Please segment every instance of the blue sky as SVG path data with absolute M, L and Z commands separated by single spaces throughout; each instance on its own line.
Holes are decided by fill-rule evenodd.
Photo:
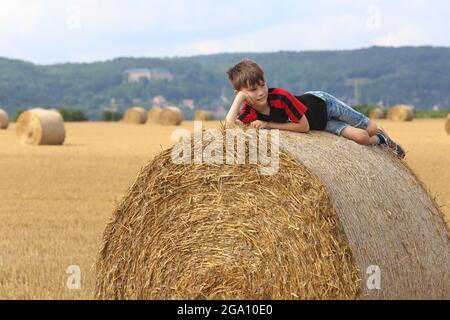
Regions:
M 0 15 L 0 56 L 25 60 L 40 64 L 47 64 L 67 62 L 89 62 L 110 59 L 121 56 L 146 57 L 167 57 L 226 52 L 270 52 L 282 50 L 319 50 L 352 49 L 376 45 L 387 46 L 423 45 L 450 46 L 450 1 L 444 0 L 378 0 L 329 0 L 299 1 L 287 0 L 265 1 L 248 0 L 244 1 L 170 0 L 161 1 L 127 0 L 2 0 Z

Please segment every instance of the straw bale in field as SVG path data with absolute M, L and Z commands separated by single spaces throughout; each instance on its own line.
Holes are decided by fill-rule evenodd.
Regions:
M 147 120 L 147 114 L 144 108 L 140 107 L 133 107 L 128 109 L 125 113 L 124 118 L 125 123 L 134 124 L 144 124 Z
M 383 109 L 379 108 L 372 108 L 368 113 L 369 118 L 372 119 L 383 119 L 385 118 L 385 114 Z
M 0 109 L 0 129 L 7 129 L 9 125 L 9 119 L 8 115 L 6 111 L 2 109 Z
M 397 105 L 390 108 L 387 113 L 387 117 L 389 120 L 396 121 L 412 121 L 414 117 L 414 111 L 412 107 L 405 105 Z
M 64 121 L 60 113 L 56 109 L 49 110 L 41 108 L 36 108 L 24 112 L 18 117 L 16 128 L 16 133 L 20 142 L 23 144 L 40 145 L 60 145 L 64 143 L 65 137 Z
M 164 107 L 159 116 L 159 124 L 164 125 L 180 125 L 184 119 L 184 117 L 182 111 L 177 107 L 172 106 L 166 107 Z
M 159 117 L 161 113 L 162 110 L 163 109 L 157 106 L 153 106 L 147 113 L 147 123 L 152 124 L 158 124 L 159 122 Z
M 220 161 L 213 164 L 177 164 L 170 158 L 175 147 L 165 150 L 147 164 L 116 208 L 103 236 L 103 243 L 96 265 L 96 297 L 102 299 L 395 299 L 450 299 L 449 281 L 450 247 L 448 231 L 439 208 L 418 179 L 404 162 L 377 146 L 363 146 L 325 132 L 315 131 L 308 134 L 280 131 L 280 143 L 268 144 L 269 153 L 279 151 L 279 171 L 272 175 L 260 175 L 261 163 L 236 165 L 223 163 L 226 153 L 225 146 L 204 130 L 202 151 L 216 155 Z M 203 138 L 193 136 L 188 144 L 194 151 L 194 142 Z M 224 127 L 219 135 L 225 141 Z M 250 156 L 246 141 L 246 160 Z
M 194 116 L 194 120 L 201 121 L 206 121 L 213 120 L 213 113 L 209 111 L 201 110 L 197 110 L 199 111 L 196 111 Z

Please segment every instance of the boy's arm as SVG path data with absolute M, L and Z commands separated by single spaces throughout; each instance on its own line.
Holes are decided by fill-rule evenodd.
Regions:
M 309 131 L 310 127 L 309 128 L 309 123 L 306 117 L 307 116 L 302 116 L 299 122 L 298 123 L 292 122 L 284 123 L 268 122 L 269 128 L 272 129 L 276 129 L 292 131 L 305 133 Z
M 238 92 L 238 94 L 236 95 L 234 100 L 226 117 L 226 123 L 233 124 L 237 121 L 237 117 L 239 113 L 239 110 L 241 106 L 246 100 L 246 95 L 242 92 Z

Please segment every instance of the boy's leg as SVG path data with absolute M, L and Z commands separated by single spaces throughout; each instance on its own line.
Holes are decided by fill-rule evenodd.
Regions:
M 374 136 L 376 135 L 379 128 L 377 124 L 373 121 L 369 119 L 368 126 L 366 129 L 367 132 L 370 137 Z
M 379 144 L 379 139 L 377 135 L 371 136 L 369 134 L 366 130 L 358 128 L 351 126 L 347 123 L 339 120 L 328 120 L 324 131 L 330 132 L 354 141 L 360 144 L 365 145 Z
M 341 136 L 354 141 L 358 143 L 358 144 L 367 145 L 371 145 L 378 144 L 379 142 L 379 138 L 375 135 L 370 136 L 368 131 L 348 125 L 341 132 Z
M 376 124 L 363 114 L 355 110 L 340 100 L 328 93 L 319 91 L 310 92 L 319 96 L 325 100 L 327 105 L 328 113 L 329 120 L 335 119 L 346 123 L 353 127 L 365 130 L 370 137 L 376 135 L 378 128 Z

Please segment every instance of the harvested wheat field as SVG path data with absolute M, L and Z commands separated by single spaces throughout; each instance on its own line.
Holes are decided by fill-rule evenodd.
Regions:
M 0 299 L 94 299 L 95 281 L 95 265 L 102 242 L 103 232 L 113 213 L 144 166 L 152 159 L 173 144 L 170 139 L 171 132 L 178 127 L 193 130 L 193 122 L 186 121 L 180 126 L 130 126 L 123 123 L 65 123 L 66 139 L 63 146 L 21 146 L 15 134 L 15 123 L 10 123 L 10 130 L 0 131 L 0 189 L 1 196 L 0 211 Z M 417 119 L 412 122 L 393 122 L 386 120 L 377 120 L 392 137 L 402 143 L 407 152 L 406 162 L 424 182 L 448 219 L 450 214 L 450 138 L 442 127 L 442 119 L 430 120 Z M 75 264 L 81 268 L 81 290 L 69 290 L 66 285 L 68 275 L 65 269 Z M 218 128 L 219 121 L 204 123 L 204 128 Z

